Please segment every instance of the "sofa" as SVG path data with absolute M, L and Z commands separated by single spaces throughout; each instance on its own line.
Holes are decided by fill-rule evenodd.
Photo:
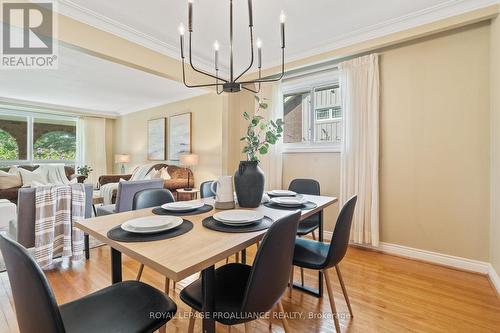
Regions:
M 153 165 L 150 170 L 154 169 L 159 170 L 166 167 L 171 179 L 164 180 L 164 188 L 169 190 L 176 195 L 176 190 L 183 188 L 188 187 L 188 172 L 189 174 L 189 187 L 194 187 L 194 180 L 192 171 L 190 169 L 168 164 L 161 163 Z M 133 174 L 119 174 L 117 175 L 104 175 L 100 176 L 98 181 L 100 186 L 105 184 L 112 183 L 118 183 L 120 179 L 129 180 Z M 112 202 L 116 204 L 116 194 L 114 192 Z
M 21 187 L 12 188 L 0 190 L 0 199 L 6 199 L 16 204 L 18 200 L 18 192 Z M 73 180 L 71 179 L 77 178 L 78 183 L 83 183 L 86 177 L 75 174 L 75 169 L 71 166 L 65 166 L 65 172 L 68 180 Z M 36 170 L 40 165 L 19 165 L 18 168 L 22 168 L 27 170 L 32 171 Z M 6 167 L 4 168 L 0 168 L 3 171 L 8 172 L 11 167 Z

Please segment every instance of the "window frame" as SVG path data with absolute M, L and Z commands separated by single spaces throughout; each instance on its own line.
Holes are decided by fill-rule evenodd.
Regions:
M 339 78 L 338 71 L 330 72 L 311 76 L 304 76 L 299 80 L 295 79 L 290 83 L 284 82 L 282 88 L 282 104 L 284 96 L 294 94 L 309 92 L 311 97 L 311 105 L 309 115 L 308 141 L 304 142 L 290 143 L 282 143 L 282 153 L 319 153 L 328 152 L 339 153 L 342 149 L 342 142 L 314 142 L 315 132 L 315 124 L 322 121 L 317 121 L 316 119 L 314 92 L 323 88 L 332 87 L 339 87 Z M 327 120 L 335 120 L 340 118 L 330 118 Z M 344 117 L 341 117 L 343 127 L 343 121 Z M 331 110 L 329 115 L 332 115 Z
M 10 108 L 4 106 L 0 106 L 0 116 L 4 115 L 22 117 L 26 118 L 27 124 L 27 140 L 26 144 L 27 150 L 27 160 L 0 160 L 0 164 L 7 165 L 32 164 L 56 164 L 54 163 L 69 165 L 78 165 L 82 154 L 81 129 L 79 118 L 74 116 L 57 115 L 48 113 L 38 112 L 20 111 Z M 33 134 L 35 119 L 74 121 L 76 125 L 76 158 L 73 160 L 43 160 L 35 159 L 33 148 L 34 144 L 33 139 Z

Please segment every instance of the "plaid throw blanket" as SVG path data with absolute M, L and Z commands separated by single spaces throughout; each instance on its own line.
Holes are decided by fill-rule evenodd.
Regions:
M 61 185 L 37 187 L 35 195 L 35 259 L 43 269 L 51 265 L 54 257 L 70 258 L 74 261 L 83 259 L 84 240 L 84 235 L 82 231 L 74 227 L 72 221 L 83 219 L 85 218 L 85 189 L 83 184 L 74 184 L 70 185 Z

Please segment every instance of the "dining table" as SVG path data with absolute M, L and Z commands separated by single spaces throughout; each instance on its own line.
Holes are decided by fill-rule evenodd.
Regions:
M 213 314 L 215 307 L 214 291 L 215 273 L 215 265 L 236 253 L 242 252 L 241 261 L 246 264 L 246 249 L 260 241 L 264 236 L 267 230 L 239 233 L 230 233 L 211 230 L 203 226 L 202 221 L 206 218 L 211 216 L 220 211 L 215 209 L 201 214 L 181 216 L 182 218 L 193 223 L 193 228 L 188 232 L 179 236 L 162 240 L 143 242 L 124 242 L 116 241 L 108 237 L 108 231 L 131 219 L 155 215 L 152 208 L 131 211 L 98 217 L 76 221 L 74 225 L 86 233 L 107 245 L 111 247 L 111 284 L 122 282 L 122 253 L 172 280 L 178 282 L 194 274 L 201 272 L 203 299 L 203 332 L 215 333 L 215 322 Z M 315 208 L 301 211 L 301 221 L 315 214 L 319 214 L 319 241 L 323 241 L 323 210 L 338 201 L 335 197 L 324 196 L 302 195 L 305 199 L 315 204 Z M 254 209 L 275 221 L 294 213 L 297 210 L 274 208 L 261 205 Z M 319 273 L 318 290 L 317 295 L 321 296 L 323 288 L 323 277 Z M 201 199 L 205 204 L 214 205 L 214 198 Z M 295 286 L 306 291 L 311 292 L 302 286 Z

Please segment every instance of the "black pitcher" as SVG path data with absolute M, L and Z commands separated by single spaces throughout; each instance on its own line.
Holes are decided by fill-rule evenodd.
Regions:
M 235 174 L 234 182 L 239 206 L 246 208 L 255 208 L 260 205 L 264 191 L 265 178 L 264 174 L 257 161 L 240 161 L 239 168 Z

